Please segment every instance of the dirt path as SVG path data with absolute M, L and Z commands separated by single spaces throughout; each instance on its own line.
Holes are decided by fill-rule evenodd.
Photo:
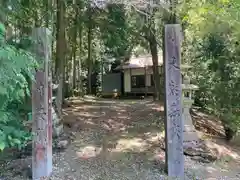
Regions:
M 70 159 L 70 164 L 77 169 L 76 167 L 86 167 L 81 170 L 78 170 L 71 175 L 80 179 L 101 179 L 105 180 L 122 179 L 159 179 L 162 173 L 155 167 L 154 161 L 151 160 L 153 154 L 159 152 L 161 148 L 158 148 L 159 140 L 161 136 L 163 126 L 162 123 L 162 119 L 159 119 L 160 123 L 157 124 L 159 115 L 161 113 L 157 106 L 149 101 L 131 101 L 127 100 L 123 101 L 104 101 L 93 103 L 89 102 L 79 107 L 79 103 L 70 108 L 65 111 L 67 115 L 65 121 L 66 124 L 75 124 L 70 128 L 76 130 L 76 139 L 68 149 L 66 154 L 65 159 Z M 84 111 L 86 112 L 84 114 L 80 113 Z M 75 119 L 71 117 L 77 117 L 76 121 Z M 76 107 L 76 111 L 72 109 Z M 152 176 L 148 174 L 152 172 Z
M 74 100 L 70 106 L 64 110 L 65 117 L 63 122 L 66 126 L 65 131 L 73 133 L 76 137 L 67 149 L 54 155 L 54 171 L 52 179 L 68 180 L 152 180 L 167 179 L 163 171 L 164 161 L 164 151 L 160 148 L 163 141 L 163 107 L 157 105 L 149 100 L 98 100 L 90 99 L 86 102 L 79 100 Z M 217 147 L 225 152 L 229 152 L 232 157 L 228 156 L 217 162 L 205 164 L 192 160 L 188 157 L 185 158 L 186 174 L 186 179 L 201 179 L 239 179 L 240 166 L 233 160 L 238 158 L 238 152 L 231 148 L 220 142 L 214 142 L 214 140 L 208 140 L 210 146 Z M 17 180 L 26 179 L 19 176 L 11 177 L 2 179 Z M 30 163 L 29 159 L 25 159 L 23 163 Z
M 84 103 L 84 105 L 78 106 L 82 103 L 76 103 L 65 111 L 67 115 L 65 121 L 73 124 L 71 130 L 76 128 L 76 139 L 71 145 L 65 154 L 65 159 L 70 159 L 71 169 L 76 169 L 75 173 L 71 173 L 71 177 L 79 177 L 76 179 L 95 179 L 112 180 L 131 179 L 144 180 L 167 179 L 163 172 L 164 162 L 164 152 L 159 145 L 163 143 L 163 107 L 147 100 L 103 100 L 101 101 Z M 209 146 L 219 148 L 227 156 L 220 161 L 213 163 L 203 164 L 186 157 L 186 179 L 193 179 L 193 176 L 200 179 L 239 179 L 240 167 L 232 160 L 239 157 L 236 152 L 220 142 L 212 140 L 206 140 Z M 78 117 L 74 121 L 72 117 Z

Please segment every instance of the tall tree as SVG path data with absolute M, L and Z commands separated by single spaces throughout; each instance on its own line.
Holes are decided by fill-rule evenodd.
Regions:
M 92 82 L 93 66 L 93 62 L 92 51 L 93 51 L 92 47 L 93 31 L 93 26 L 94 28 L 93 21 L 93 9 L 90 4 L 91 3 L 89 3 L 87 11 L 88 21 L 87 41 L 88 45 L 88 64 L 87 62 L 88 66 L 88 88 L 87 90 L 88 94 L 92 94 L 93 93 L 92 90 Z
M 84 91 L 83 88 L 83 80 L 82 76 L 83 66 L 82 67 L 83 63 L 82 62 L 83 58 L 83 54 L 84 54 L 82 50 L 83 46 L 83 25 L 84 25 L 82 21 L 83 17 L 83 4 L 80 0 L 78 3 L 78 7 L 77 11 L 78 15 L 77 24 L 78 28 L 79 44 L 78 42 L 79 52 L 78 69 L 78 76 L 77 74 L 78 78 L 78 88 L 80 92 L 80 96 L 83 96 Z
M 76 75 L 77 69 L 77 61 L 76 57 L 77 49 L 77 40 L 78 26 L 77 28 L 78 24 L 79 14 L 79 9 L 78 5 L 74 2 L 73 4 L 75 5 L 74 10 L 74 15 L 72 31 L 72 50 L 73 70 L 72 85 L 73 85 L 72 87 L 74 91 L 76 89 L 76 85 L 77 73 Z
M 64 69 L 65 63 L 66 44 L 65 35 L 65 23 L 66 23 L 65 19 L 65 15 L 66 9 L 65 2 L 62 0 L 57 0 L 57 25 L 56 30 L 57 28 L 56 37 L 57 42 L 56 47 L 56 55 L 55 72 L 55 77 L 59 85 L 58 84 L 57 100 L 56 98 L 57 104 L 58 113 L 61 117 L 62 112 L 63 94 L 64 83 L 64 79 L 65 67 Z

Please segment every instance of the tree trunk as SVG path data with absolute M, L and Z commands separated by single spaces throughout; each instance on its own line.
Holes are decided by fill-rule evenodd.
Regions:
M 76 70 L 77 66 L 76 55 L 77 46 L 76 48 L 77 40 L 77 33 L 78 17 L 79 19 L 78 14 L 78 8 L 79 7 L 75 6 L 75 18 L 74 22 L 75 21 L 74 23 L 75 27 L 74 25 L 73 37 L 72 35 L 73 41 L 72 40 L 73 46 L 72 52 L 73 56 L 73 80 L 72 78 L 73 84 L 73 90 L 77 89 L 76 88 Z
M 6 16 L 7 2 L 4 0 L 0 0 L 1 7 L 0 8 L 0 23 L 4 24 L 6 22 L 7 14 Z
M 56 37 L 57 41 L 56 54 L 56 61 L 55 66 L 56 78 L 58 82 L 58 88 L 56 102 L 57 108 L 57 112 L 61 119 L 62 112 L 63 94 L 64 73 L 65 49 L 65 25 L 64 27 L 65 20 L 65 16 L 64 18 L 65 12 L 65 5 L 63 1 L 61 0 L 57 0 L 57 28 Z
M 51 12 L 52 4 L 52 0 L 46 0 L 45 2 L 45 6 L 46 10 L 47 11 L 43 12 L 48 14 L 42 14 L 43 17 L 45 17 L 45 23 L 47 28 L 49 28 L 49 23 L 51 19 L 52 21 L 52 15 L 51 14 L 52 10 Z
M 230 128 L 224 124 L 223 127 L 224 125 L 224 129 L 227 142 L 228 141 L 232 140 L 235 135 L 236 135 L 237 131 L 238 130 L 232 130 L 234 129 Z
M 78 68 L 78 83 L 79 95 L 82 97 L 84 94 L 83 86 L 82 73 L 82 23 L 80 19 L 80 17 L 78 18 L 79 20 L 78 24 L 79 30 L 79 53 Z
M 65 98 L 69 98 L 70 94 L 71 85 L 72 85 L 71 79 L 72 77 L 71 78 L 72 70 L 72 63 L 68 63 L 70 62 L 72 61 L 70 61 L 66 63 L 64 67 L 64 86 L 63 90 L 64 88 L 63 97 Z M 72 51 L 69 56 L 68 54 L 68 57 L 65 58 L 68 60 L 72 60 Z
M 153 67 L 153 71 L 154 87 L 154 100 L 160 100 L 160 78 L 159 71 L 158 58 L 158 54 L 157 43 L 156 38 L 154 32 L 150 31 L 149 42 L 150 49 L 152 57 Z
M 92 94 L 92 73 L 93 69 L 92 56 L 92 21 L 91 23 L 92 19 L 91 9 L 89 7 L 88 11 L 89 15 L 88 13 L 89 17 L 88 32 L 88 94 Z
M 56 61 L 53 61 L 52 64 L 52 68 L 51 66 L 52 70 L 52 75 L 55 76 L 56 74 Z M 56 32 L 56 28 L 54 24 L 52 24 L 52 37 L 54 37 L 56 33 L 54 32 Z M 54 39 L 51 43 L 51 46 L 52 54 L 54 54 L 54 50 L 55 46 Z M 53 58 L 53 55 L 52 56 Z

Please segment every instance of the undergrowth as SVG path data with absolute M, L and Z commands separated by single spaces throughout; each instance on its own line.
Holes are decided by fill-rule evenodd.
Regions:
M 31 107 L 28 102 L 30 98 L 30 83 L 33 79 L 36 66 L 37 68 L 37 63 L 35 59 L 29 51 L 23 50 L 24 46 L 18 46 L 24 41 L 19 41 L 19 43 L 11 43 L 12 45 L 5 40 L 5 29 L 4 25 L 0 23 L 0 150 L 10 147 L 16 146 L 19 148 L 23 147 L 25 142 L 31 138 L 31 134 L 24 126 L 24 121 L 27 121 L 26 114 L 30 111 Z

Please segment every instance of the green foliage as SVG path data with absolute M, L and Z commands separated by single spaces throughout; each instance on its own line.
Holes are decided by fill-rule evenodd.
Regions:
M 239 92 L 240 84 L 240 48 L 239 44 L 240 40 L 239 31 L 240 26 L 236 16 L 234 16 L 235 11 L 238 7 L 231 1 L 219 1 L 219 4 L 208 2 L 198 2 L 197 4 L 201 3 L 201 7 L 191 3 L 191 7 L 185 14 L 183 19 L 189 24 L 185 30 L 186 40 L 185 46 L 186 52 L 183 60 L 193 65 L 193 81 L 199 85 L 200 89 L 197 94 L 196 99 L 198 103 L 216 115 L 221 119 L 226 130 L 230 129 L 235 133 L 240 127 L 240 90 Z
M 26 121 L 25 116 L 22 116 L 21 111 L 26 102 L 28 96 L 30 96 L 29 80 L 33 80 L 33 74 L 37 65 L 36 61 L 30 53 L 22 49 L 15 47 L 4 42 L 0 47 L 0 101 L 1 99 L 0 108 L 0 150 L 2 150 L 6 147 L 9 147 L 17 145 L 20 148 L 24 141 L 28 140 L 30 137 L 30 133 L 27 132 L 23 125 L 23 121 Z M 0 37 L 3 39 L 5 37 Z
M 107 6 L 107 17 L 104 23 L 104 27 L 101 27 L 104 29 L 102 34 L 102 38 L 104 42 L 104 44 L 106 48 L 106 54 L 108 54 L 113 57 L 116 58 L 122 57 L 126 55 L 126 51 L 128 50 L 129 44 L 128 37 L 129 39 L 130 34 L 128 34 L 128 24 L 126 23 L 126 19 L 124 6 L 112 4 Z
M 5 29 L 4 25 L 0 23 L 0 43 L 1 45 L 4 41 L 4 39 L 3 36 L 4 38 Z

